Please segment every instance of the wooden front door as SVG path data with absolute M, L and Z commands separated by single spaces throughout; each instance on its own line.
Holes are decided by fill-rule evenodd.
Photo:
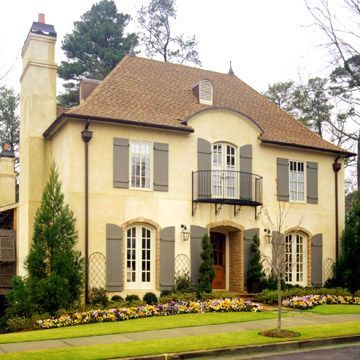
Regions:
M 215 277 L 212 283 L 212 289 L 226 289 L 225 262 L 225 251 L 226 235 L 221 233 L 211 232 L 211 236 L 212 250 L 214 265 L 215 273 Z

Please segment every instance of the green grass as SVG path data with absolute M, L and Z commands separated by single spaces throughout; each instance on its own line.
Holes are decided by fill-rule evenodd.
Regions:
M 349 314 L 360 314 L 360 305 L 340 305 L 342 304 L 332 305 L 325 304 L 323 305 L 317 306 L 310 310 L 313 313 L 324 315 Z
M 211 349 L 227 347 L 262 344 L 287 341 L 287 339 L 282 339 L 268 338 L 258 335 L 257 331 L 244 331 L 242 332 L 228 333 L 194 336 L 187 337 L 136 342 L 88 346 L 49 350 L 43 350 L 28 352 L 22 352 L 0 355 L 0 359 L 5 358 L 11 360 L 24 360 L 47 359 L 51 358 L 53 360 L 68 359 L 87 360 L 104 359 L 120 357 L 141 356 L 158 354 Z M 314 325 L 303 327 L 293 327 L 288 329 L 299 332 L 301 336 L 296 338 L 295 341 L 310 339 L 359 334 L 360 332 L 360 322 L 347 322 L 343 323 L 320 325 Z
M 75 326 L 53 329 L 5 334 L 0 335 L 0 343 L 12 343 L 34 341 L 44 340 L 65 339 L 69 338 L 102 335 L 127 333 L 154 330 L 178 328 L 179 327 L 191 327 L 195 326 L 219 324 L 261 320 L 275 318 L 277 313 L 272 311 L 270 312 L 240 312 L 218 313 L 190 314 L 178 315 L 166 317 L 157 317 L 131 320 L 119 322 L 110 322 Z

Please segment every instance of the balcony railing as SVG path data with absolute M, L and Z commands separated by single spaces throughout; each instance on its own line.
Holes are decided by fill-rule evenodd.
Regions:
M 226 204 L 250 206 L 257 206 L 262 205 L 262 177 L 252 173 L 228 170 L 204 170 L 202 171 L 193 172 L 192 177 L 192 195 L 193 203 L 205 203 Z

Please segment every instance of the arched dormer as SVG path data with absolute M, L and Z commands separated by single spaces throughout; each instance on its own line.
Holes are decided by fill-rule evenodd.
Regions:
M 209 80 L 205 79 L 199 82 L 193 89 L 194 92 L 197 97 L 200 104 L 211 105 L 212 107 L 213 103 L 213 86 L 212 84 Z

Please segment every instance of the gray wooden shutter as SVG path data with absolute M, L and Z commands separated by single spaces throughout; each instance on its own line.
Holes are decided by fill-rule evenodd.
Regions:
M 252 200 L 252 174 L 251 176 L 252 170 L 252 145 L 250 144 L 240 147 L 240 172 L 241 170 L 240 178 L 240 198 L 246 200 Z
M 129 139 L 115 138 L 113 140 L 113 186 L 119 188 L 129 188 Z
M 176 227 L 172 226 L 161 229 L 160 236 L 160 288 L 161 290 L 174 288 L 175 284 L 175 228 Z
M 106 289 L 108 291 L 123 291 L 122 263 L 122 228 L 116 225 L 112 224 L 106 224 Z
M 259 237 L 260 228 L 252 228 L 244 231 L 244 271 L 245 276 L 244 278 L 246 282 L 247 278 L 247 272 L 249 267 L 249 263 L 252 255 L 251 247 L 252 243 L 252 240 L 255 234 Z
M 318 202 L 318 164 L 315 162 L 307 162 L 307 202 L 310 203 L 317 204 Z
M 201 256 L 202 248 L 201 244 L 202 242 L 202 238 L 207 231 L 207 229 L 196 225 L 190 225 L 190 245 L 191 267 L 191 284 L 193 287 L 197 287 L 199 278 L 199 268 L 201 264 Z
M 289 201 L 289 160 L 284 158 L 277 158 L 277 200 L 280 201 Z
M 199 172 L 197 176 L 198 176 L 198 198 L 210 198 L 211 196 L 211 143 L 204 139 L 198 138 L 197 144 L 198 148 L 198 171 L 209 170 L 204 172 Z
M 312 286 L 315 287 L 321 287 L 322 285 L 322 274 L 323 256 L 322 252 L 323 242 L 323 237 L 321 233 L 313 236 L 311 240 L 311 278 Z
M 154 183 L 152 188 L 157 191 L 168 191 L 169 164 L 168 151 L 168 144 L 164 143 L 154 143 L 154 164 L 153 179 Z

